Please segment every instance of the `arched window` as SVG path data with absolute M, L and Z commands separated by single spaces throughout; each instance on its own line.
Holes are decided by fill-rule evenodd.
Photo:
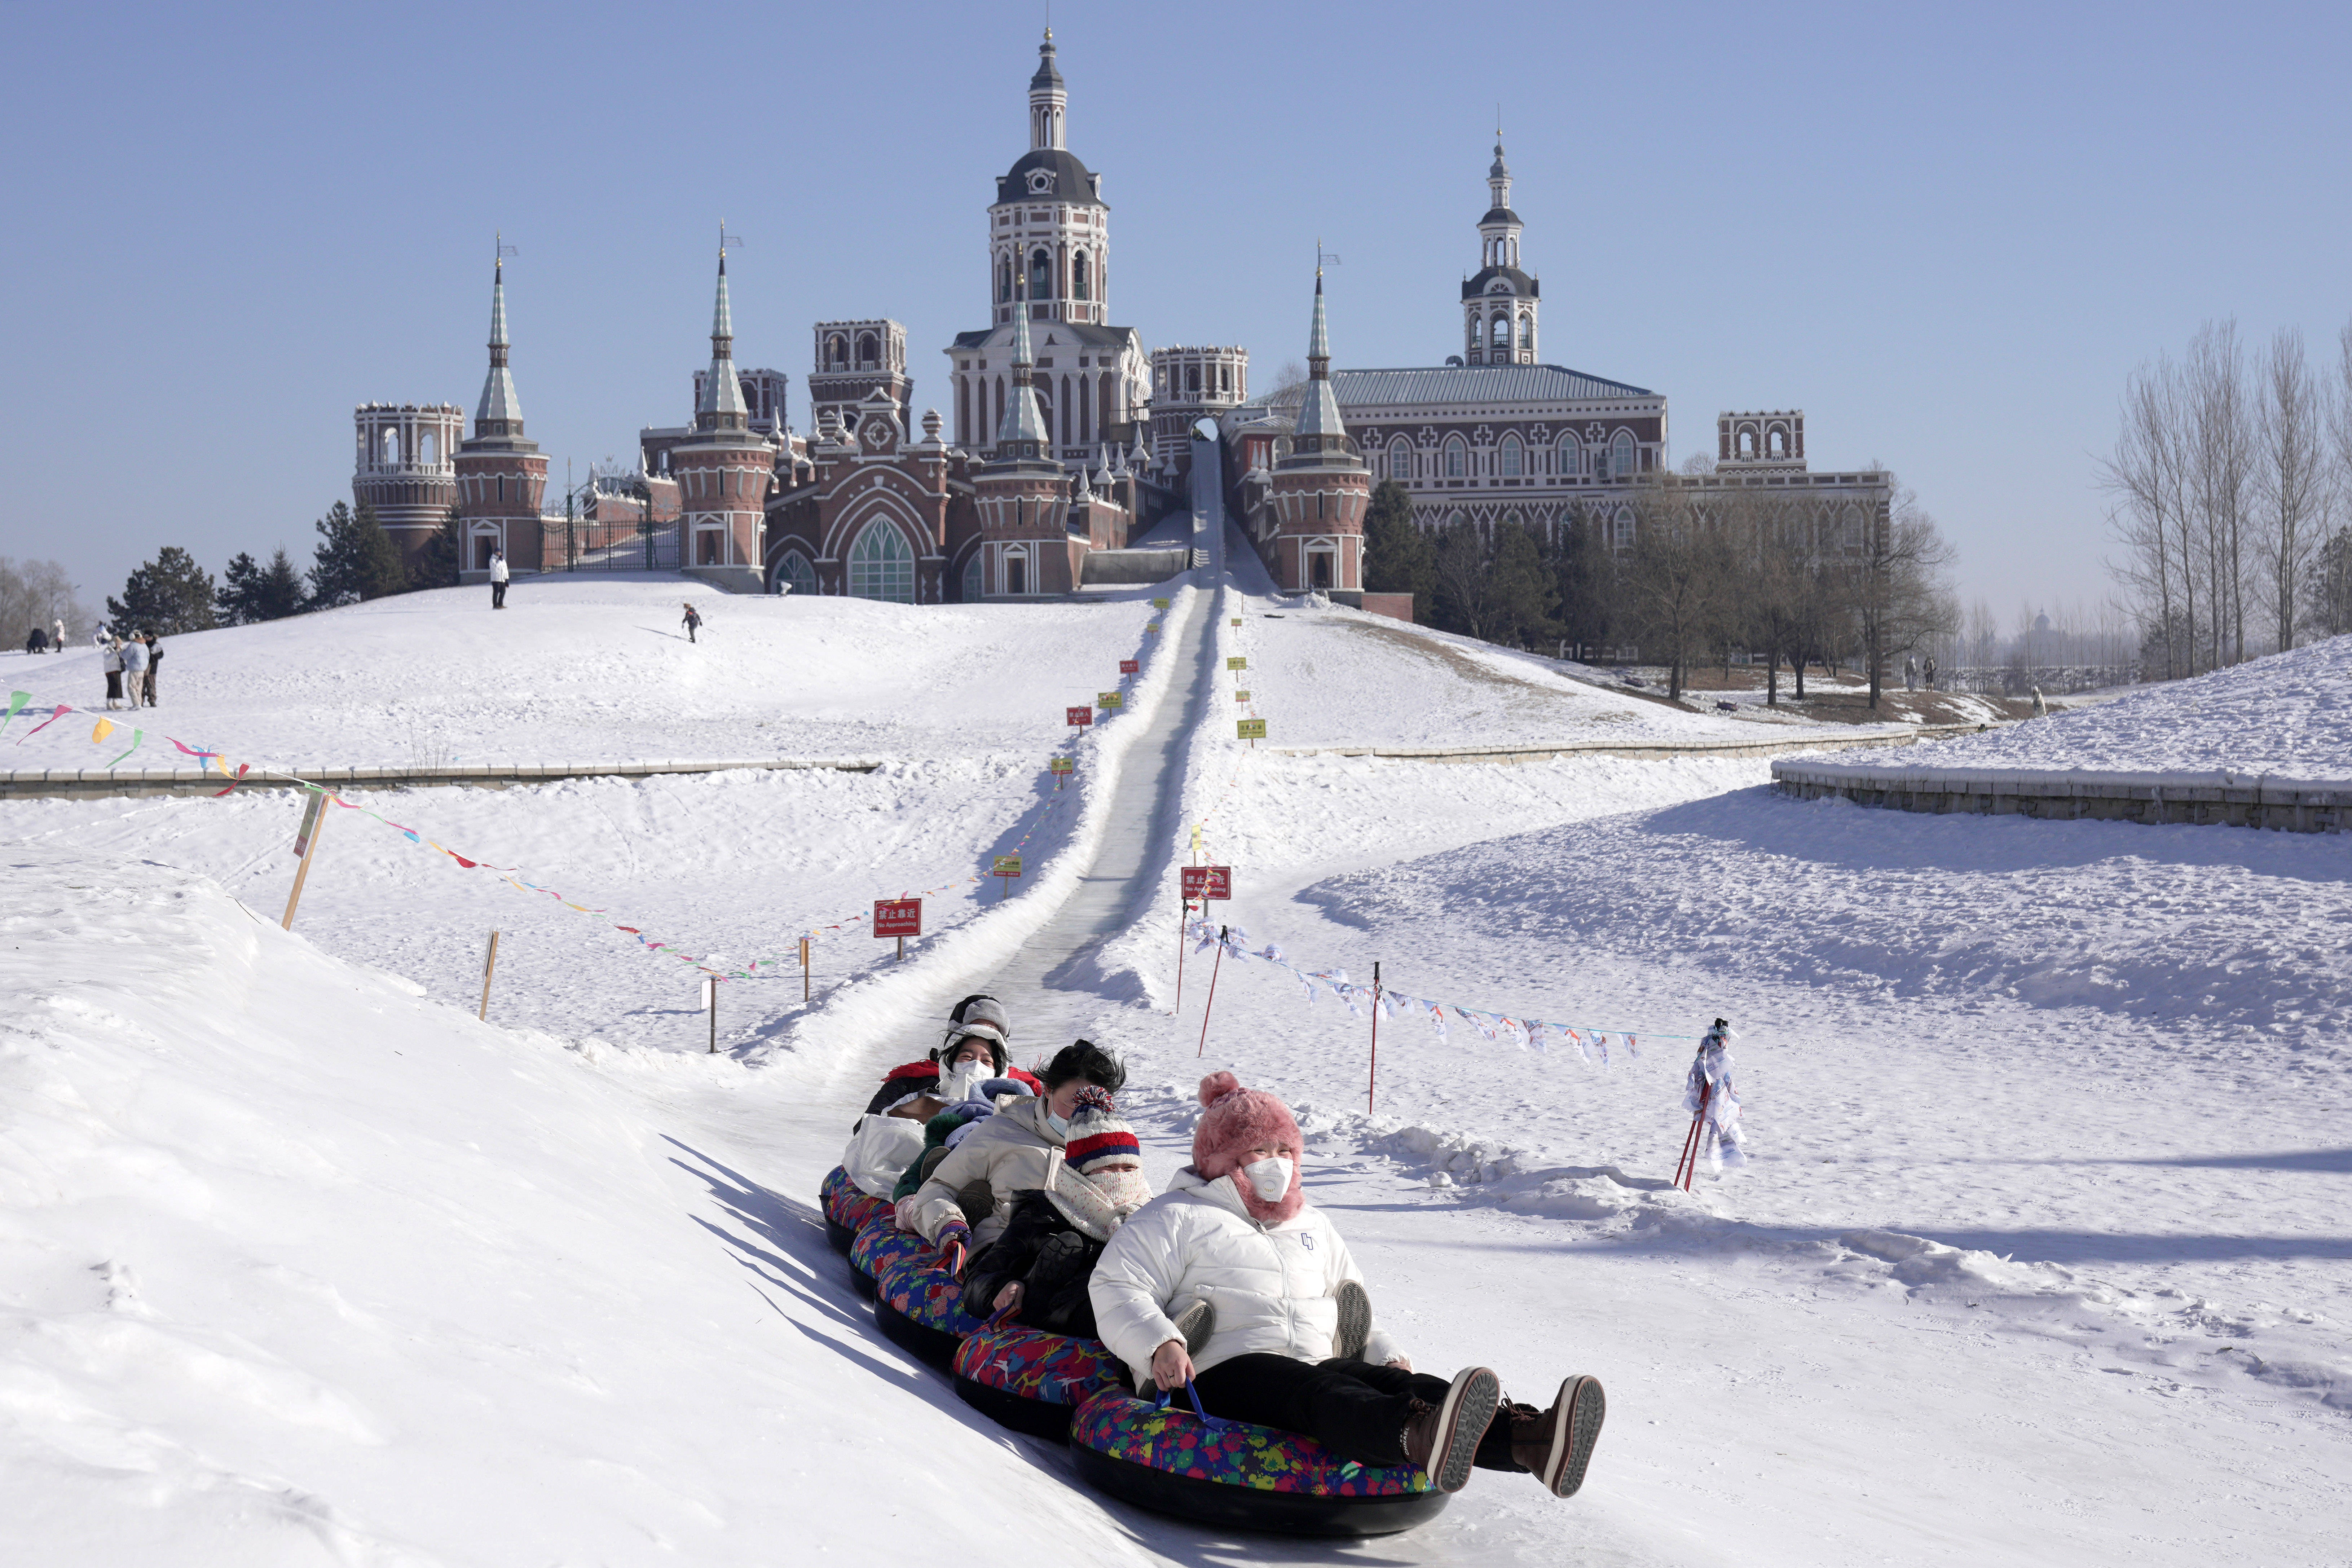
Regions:
M 1444 471 L 1446 478 L 1459 478 L 1465 475 L 1466 468 L 1466 447 L 1458 436 L 1447 438 L 1444 449 Z
M 963 569 L 961 584 L 961 598 L 963 603 L 973 604 L 980 603 L 983 595 L 983 563 L 981 552 L 975 552 Z
M 1196 394 L 1202 390 L 1201 380 L 1201 368 L 1196 363 L 1186 366 L 1186 391 Z
M 1089 273 L 1087 253 L 1082 249 L 1073 253 L 1073 294 L 1077 300 L 1086 300 L 1090 298 Z
M 875 368 L 878 363 L 878 341 L 873 332 L 864 332 L 859 335 L 857 345 L 858 369 Z
M 1498 472 L 1504 477 L 1519 477 L 1523 470 L 1523 449 L 1520 442 L 1515 435 L 1507 435 L 1501 444 L 1498 452 Z
M 777 579 L 781 589 L 786 585 L 792 594 L 814 595 L 818 591 L 818 582 L 812 564 L 799 550 L 787 551 L 778 567 Z
M 435 435 L 429 430 L 420 434 L 419 462 L 423 465 L 430 466 L 436 462 L 436 443 Z
M 1013 296 L 1013 272 L 1009 260 L 1000 259 L 998 269 L 998 283 L 1000 302 L 1011 301 Z
M 1844 510 L 1842 517 L 1844 548 L 1850 552 L 1859 552 L 1864 548 L 1864 521 L 1862 510 L 1856 505 L 1848 505 Z
M 389 466 L 398 466 L 400 462 L 400 436 L 396 427 L 384 430 L 383 447 L 383 462 Z
M 1032 252 L 1030 262 L 1029 295 L 1032 300 L 1043 300 L 1053 297 L 1053 267 L 1050 253 L 1042 247 Z
M 1784 427 L 1776 426 L 1771 428 L 1769 438 L 1769 451 L 1771 458 L 1778 459 L 1787 457 L 1787 433 Z
M 1507 353 L 1510 345 L 1510 319 L 1507 310 L 1496 313 L 1490 321 L 1490 349 L 1496 353 Z
M 1518 343 L 1521 349 L 1532 354 L 1535 342 L 1535 318 L 1532 311 L 1522 310 L 1520 314 Z
M 1636 451 L 1634 439 L 1630 431 L 1620 429 L 1612 439 L 1610 448 L 1611 477 L 1619 479 L 1630 479 L 1635 473 Z
M 1564 477 L 1580 477 L 1584 472 L 1584 450 L 1580 441 L 1572 435 L 1562 438 L 1558 448 L 1559 473 Z
M 1412 478 L 1413 466 L 1412 447 L 1406 439 L 1401 437 L 1391 442 L 1389 450 L 1389 477 L 1393 479 L 1403 480 Z
M 886 519 L 877 518 L 860 532 L 849 554 L 848 593 L 853 596 L 906 604 L 914 604 L 914 559 L 899 530 Z
M 1737 456 L 1743 459 L 1753 458 L 1756 454 L 1756 443 L 1754 430 L 1743 426 L 1738 433 L 1737 443 Z
M 835 333 L 828 337 L 827 343 L 827 369 L 843 370 L 848 368 L 848 354 L 846 339 L 843 334 Z
M 1634 539 L 1634 515 L 1631 508 L 1620 506 L 1615 514 L 1612 525 L 1612 542 L 1614 548 L 1621 550 L 1631 549 Z
M 1458 509 L 1446 514 L 1445 528 L 1452 529 L 1463 525 L 1467 520 L 1465 514 Z

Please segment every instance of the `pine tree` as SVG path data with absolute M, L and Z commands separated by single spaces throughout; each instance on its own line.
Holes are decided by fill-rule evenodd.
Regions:
M 246 625 L 258 619 L 252 607 L 262 570 L 248 552 L 240 552 L 226 564 L 215 596 L 217 617 L 222 625 L 232 626 Z
M 276 551 L 267 567 L 257 563 L 249 552 L 240 552 L 226 567 L 223 584 L 215 595 L 221 623 L 231 626 L 243 626 L 297 615 L 305 605 L 301 581 L 282 545 Z
M 122 599 L 106 599 L 110 626 L 118 636 L 131 636 L 135 630 L 173 637 L 215 626 L 214 581 L 184 550 L 167 545 L 160 551 L 156 559 L 135 569 L 126 582 Z
M 333 607 L 398 593 L 406 586 L 406 574 L 397 551 L 376 519 L 372 505 L 362 502 L 354 511 L 339 500 L 315 526 L 322 542 L 316 547 L 314 564 L 310 573 L 312 604 L 319 608 Z
M 1561 632 L 1566 640 L 1584 649 L 1583 658 L 1599 658 L 1597 649 L 1608 644 L 1618 626 L 1612 607 L 1617 597 L 1615 560 L 1601 538 L 1601 524 L 1577 517 L 1562 524 L 1560 542 L 1551 557 Z
M 264 621 L 288 617 L 301 613 L 308 607 L 302 580 L 284 547 L 279 545 L 258 580 L 255 601 L 256 619 Z
M 458 585 L 463 555 L 459 518 L 456 507 L 451 507 L 443 522 L 427 542 L 408 584 L 409 590 Z
M 1412 521 L 1409 493 L 1394 480 L 1383 480 L 1373 489 L 1366 516 L 1364 573 L 1366 591 L 1373 593 L 1407 593 L 1413 595 L 1413 619 L 1427 624 L 1433 615 L 1436 583 L 1436 551 L 1431 538 Z

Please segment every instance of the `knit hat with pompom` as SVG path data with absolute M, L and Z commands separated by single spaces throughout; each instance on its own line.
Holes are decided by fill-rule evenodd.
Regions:
M 1293 1162 L 1291 1184 L 1281 1199 L 1270 1204 L 1259 1199 L 1245 1180 L 1236 1175 L 1234 1183 L 1248 1213 L 1263 1223 L 1279 1223 L 1295 1216 L 1304 1205 L 1301 1179 L 1304 1163 L 1303 1141 L 1294 1117 L 1285 1103 L 1271 1091 L 1244 1089 L 1231 1071 L 1218 1071 L 1202 1079 L 1198 1097 L 1206 1109 L 1195 1129 L 1192 1164 L 1201 1176 L 1210 1181 L 1237 1173 L 1254 1148 L 1276 1147 Z

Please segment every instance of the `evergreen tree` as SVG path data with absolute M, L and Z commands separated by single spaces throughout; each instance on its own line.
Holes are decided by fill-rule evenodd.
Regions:
M 249 625 L 295 615 L 305 607 L 302 582 L 282 545 L 266 566 L 257 563 L 249 552 L 240 552 L 226 567 L 223 583 L 215 596 L 221 623 L 231 626 Z
M 339 500 L 315 526 L 320 538 L 309 575 L 313 606 L 330 608 L 398 593 L 406 586 L 406 574 L 397 551 L 379 523 L 371 505 L 363 502 L 355 510 Z
M 1436 549 L 1429 535 L 1413 522 L 1408 491 L 1395 480 L 1383 480 L 1373 489 L 1366 516 L 1364 570 L 1365 590 L 1375 593 L 1408 593 L 1413 595 L 1413 619 L 1427 624 L 1433 615 L 1436 585 Z
M 209 628 L 215 625 L 214 581 L 184 550 L 169 546 L 162 548 L 156 559 L 135 569 L 127 580 L 121 600 L 109 596 L 106 605 L 110 628 L 119 635 L 129 636 L 136 629 L 170 637 Z
M 458 585 L 463 560 L 462 538 L 457 510 L 453 506 L 427 542 L 407 584 L 410 590 Z
M 1441 628 L 1499 644 L 1520 647 L 1550 639 L 1558 629 L 1549 614 L 1557 596 L 1538 543 L 1523 527 L 1509 522 L 1496 524 L 1490 533 L 1466 521 L 1445 528 L 1435 545 L 1434 624 Z
M 1617 597 L 1616 562 L 1601 537 L 1600 523 L 1578 518 L 1563 524 L 1561 542 L 1551 557 L 1561 637 L 1583 649 L 1583 658 L 1599 658 L 1595 650 L 1609 644 L 1619 626 L 1612 609 Z

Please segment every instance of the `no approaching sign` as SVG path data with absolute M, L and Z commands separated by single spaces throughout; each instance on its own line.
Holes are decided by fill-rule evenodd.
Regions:
M 1180 882 L 1181 896 L 1186 900 L 1229 900 L 1231 897 L 1231 868 L 1227 866 L 1195 866 L 1180 868 Z
M 1067 725 L 1074 727 L 1090 726 L 1094 721 L 1094 712 L 1092 707 L 1081 706 L 1073 706 L 1066 709 L 1066 718 Z
M 876 900 L 873 908 L 872 932 L 877 938 L 919 937 L 922 933 L 922 900 L 918 899 Z
M 1139 673 L 1139 659 L 1128 658 L 1119 660 L 1119 672 L 1124 675 Z

